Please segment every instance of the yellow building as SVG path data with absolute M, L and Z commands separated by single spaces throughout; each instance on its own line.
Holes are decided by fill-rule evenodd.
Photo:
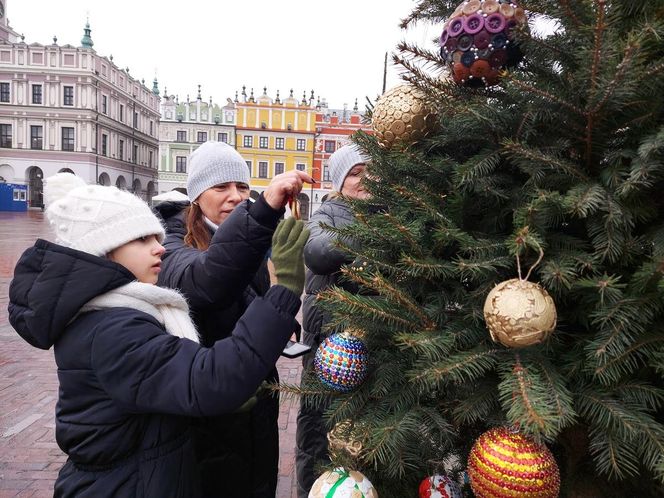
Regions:
M 265 88 L 262 96 L 255 98 L 252 91 L 248 99 L 243 91 L 243 100 L 236 102 L 236 148 L 246 161 L 251 172 L 251 189 L 257 193 L 262 192 L 275 175 L 289 170 L 300 169 L 312 176 L 314 146 L 316 125 L 316 109 L 304 96 L 301 102 L 294 98 L 292 89 L 289 97 L 281 101 L 278 92 L 275 100 L 268 96 Z M 309 200 L 304 194 L 300 200 L 308 205 Z

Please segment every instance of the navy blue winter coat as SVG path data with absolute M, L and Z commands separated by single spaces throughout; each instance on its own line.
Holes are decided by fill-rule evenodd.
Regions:
M 183 211 L 187 204 L 169 204 L 157 206 L 165 221 L 167 234 L 159 285 L 179 289 L 186 297 L 191 307 L 194 320 L 205 344 L 210 344 L 229 335 L 240 317 L 256 298 L 264 294 L 269 287 L 269 276 L 265 263 L 265 255 L 270 246 L 273 233 L 284 210 L 273 210 L 260 195 L 256 202 L 246 201 L 240 204 L 213 235 L 208 251 L 200 251 L 185 245 L 184 240 L 187 231 Z M 205 496 L 222 496 L 226 498 L 274 498 L 278 479 L 279 441 L 278 423 L 279 403 L 277 394 L 259 395 L 256 405 L 248 412 L 230 414 L 198 421 L 195 430 L 195 446 Z M 239 274 L 232 285 L 243 286 L 243 293 L 230 300 L 224 290 L 230 284 L 226 275 L 230 272 Z M 275 368 L 264 379 L 273 382 L 278 381 L 278 374 Z M 240 277 L 245 279 L 241 285 Z
M 191 437 L 191 417 L 212 416 L 234 411 L 250 397 L 274 365 L 294 327 L 299 298 L 282 286 L 271 287 L 264 298 L 256 298 L 231 335 L 208 349 L 188 340 L 170 336 L 152 316 L 130 308 L 114 308 L 77 314 L 82 305 L 97 296 L 135 280 L 130 272 L 116 263 L 39 239 L 19 260 L 10 287 L 9 322 L 28 343 L 43 349 L 54 348 L 60 386 L 56 412 L 56 438 L 59 446 L 69 456 L 55 484 L 55 497 L 177 497 L 188 498 L 201 496 Z

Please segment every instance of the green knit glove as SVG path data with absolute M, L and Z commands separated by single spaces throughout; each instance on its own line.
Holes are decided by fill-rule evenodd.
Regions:
M 304 286 L 305 272 L 303 258 L 303 249 L 309 237 L 309 230 L 306 229 L 303 222 L 290 217 L 279 224 L 273 236 L 272 243 L 272 251 L 271 258 L 275 268 L 275 272 L 278 284 L 282 285 L 292 291 L 298 296 L 302 294 Z

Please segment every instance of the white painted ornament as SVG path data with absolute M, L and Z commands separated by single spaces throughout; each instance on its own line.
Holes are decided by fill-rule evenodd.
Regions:
M 493 340 L 509 347 L 520 348 L 538 344 L 546 340 L 556 327 L 557 315 L 554 301 L 544 288 L 535 283 L 519 279 L 511 279 L 495 286 L 487 296 L 484 306 L 484 317 Z
M 462 493 L 457 483 L 445 475 L 435 474 L 422 480 L 419 487 L 419 498 L 462 498 Z
M 337 468 L 332 471 L 324 472 L 315 482 L 307 498 L 378 498 L 378 493 L 368 479 L 361 473 L 357 471 L 347 471 L 342 468 Z

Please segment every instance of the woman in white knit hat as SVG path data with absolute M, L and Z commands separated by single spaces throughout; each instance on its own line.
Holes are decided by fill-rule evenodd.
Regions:
M 10 288 L 10 323 L 25 340 L 35 347 L 46 349 L 53 347 L 60 385 L 56 410 L 56 440 L 68 457 L 56 480 L 55 497 L 203 497 L 193 446 L 190 417 L 214 416 L 235 411 L 248 401 L 274 365 L 293 330 L 303 284 L 302 248 L 308 234 L 302 223 L 289 220 L 277 229 L 272 253 L 278 282 L 262 299 L 257 299 L 226 340 L 216 342 L 209 350 L 201 345 L 185 299 L 175 291 L 155 286 L 161 267 L 164 233 L 161 223 L 142 200 L 115 187 L 89 186 L 72 174 L 62 173 L 46 179 L 46 215 L 56 236 L 56 243 L 39 240 L 20 257 Z
M 265 256 L 270 246 L 272 235 L 289 199 L 298 195 L 304 182 L 314 181 L 303 171 L 291 171 L 275 176 L 255 202 L 250 202 L 250 176 L 246 162 L 234 148 L 222 142 L 206 142 L 190 156 L 187 187 L 190 203 L 162 203 L 157 208 L 165 221 L 167 233 L 164 260 L 158 284 L 179 289 L 188 300 L 203 344 L 211 345 L 229 335 L 242 315 L 255 299 L 265 294 L 270 285 Z M 204 495 L 228 498 L 274 498 L 277 484 L 279 451 L 278 424 L 278 396 L 262 390 L 253 409 L 248 411 L 200 421 L 196 429 L 195 439 Z M 265 380 L 275 382 L 279 380 L 275 367 L 266 375 Z
M 305 262 L 306 266 L 305 295 L 303 303 L 303 341 L 312 347 L 312 352 L 303 358 L 304 376 L 312 369 L 314 354 L 320 344 L 325 338 L 322 331 L 327 319 L 322 310 L 315 305 L 317 294 L 334 285 L 355 293 L 356 289 L 349 281 L 339 279 L 341 266 L 352 261 L 351 257 L 336 246 L 337 236 L 323 227 L 325 225 L 338 228 L 354 222 L 354 217 L 346 199 L 366 199 L 369 195 L 363 182 L 369 158 L 356 144 L 349 144 L 340 148 L 330 156 L 328 167 L 334 190 L 323 204 L 313 215 L 308 224 L 311 233 L 310 238 L 305 247 Z M 297 420 L 296 437 L 296 467 L 298 486 L 298 498 L 306 498 L 317 476 L 314 472 L 318 464 L 328 459 L 327 444 L 327 430 L 322 418 L 324 407 L 315 408 L 306 406 L 301 402 Z

